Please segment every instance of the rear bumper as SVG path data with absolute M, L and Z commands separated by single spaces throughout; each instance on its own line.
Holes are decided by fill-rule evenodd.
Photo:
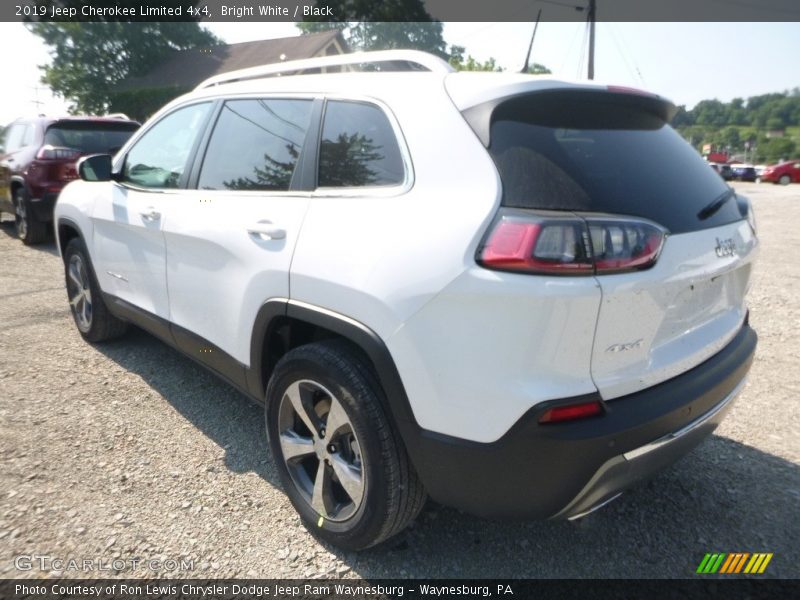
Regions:
M 525 518 L 575 518 L 610 500 L 632 484 L 665 468 L 692 449 L 713 431 L 722 420 L 743 383 L 752 362 L 757 341 L 755 333 L 746 323 L 733 340 L 717 354 L 692 370 L 656 386 L 606 403 L 606 413 L 599 417 L 571 423 L 539 425 L 539 416 L 554 405 L 571 403 L 582 399 L 547 402 L 530 409 L 499 441 L 488 444 L 477 443 L 421 430 L 404 432 L 404 438 L 416 469 L 432 498 L 439 502 L 485 517 Z
M 35 198 L 31 198 L 30 206 L 37 221 L 44 222 L 49 222 L 53 220 L 53 211 L 60 192 L 45 192 L 41 197 Z

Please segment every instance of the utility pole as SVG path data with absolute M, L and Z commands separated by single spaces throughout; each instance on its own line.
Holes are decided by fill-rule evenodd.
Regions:
M 594 65 L 595 43 L 595 33 L 596 11 L 596 0 L 589 0 L 588 22 L 589 24 L 589 45 L 588 68 L 588 80 L 594 80 Z
M 539 24 L 542 11 L 543 10 L 539 9 L 534 29 L 531 38 L 523 67 L 520 73 L 528 73 L 530 58 L 535 37 Z

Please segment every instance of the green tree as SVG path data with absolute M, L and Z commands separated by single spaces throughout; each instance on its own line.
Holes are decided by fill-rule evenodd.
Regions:
M 311 18 L 296 25 L 305 33 L 333 30 L 340 30 L 349 46 L 355 50 L 414 49 L 430 52 L 447 59 L 446 45 L 442 36 L 442 23 L 432 19 L 421 0 L 387 0 L 379 3 L 374 0 L 326 0 L 323 5 L 332 7 L 333 15 L 347 15 L 357 18 L 353 21 L 319 21 Z
M 450 46 L 450 55 L 449 62 L 452 67 L 460 71 L 502 71 L 502 68 L 497 66 L 494 58 L 490 58 L 482 64 L 470 55 L 465 57 L 465 47 L 456 45 Z
M 194 22 L 113 22 L 91 23 L 69 22 L 41 22 L 27 25 L 32 32 L 42 38 L 51 51 L 52 63 L 41 67 L 43 73 L 42 82 L 50 86 L 53 92 L 69 101 L 71 112 L 90 113 L 102 113 L 108 110 L 118 83 L 126 77 L 143 75 L 174 51 L 220 44 L 220 40 Z
M 758 147 L 758 155 L 760 159 L 770 163 L 776 162 L 782 159 L 791 159 L 795 152 L 797 146 L 794 141 L 785 137 L 773 138 L 769 139 Z

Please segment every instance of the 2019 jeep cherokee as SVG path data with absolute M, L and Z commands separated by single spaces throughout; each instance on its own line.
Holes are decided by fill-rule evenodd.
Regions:
M 218 76 L 165 107 L 115 156 L 88 157 L 78 166 L 83 180 L 66 187 L 55 210 L 70 304 L 79 332 L 92 343 L 119 336 L 130 322 L 149 330 L 264 405 L 269 442 L 287 495 L 311 531 L 346 548 L 366 548 L 400 532 L 421 509 L 425 496 L 476 514 L 522 518 L 575 518 L 599 507 L 636 481 L 673 462 L 714 430 L 742 386 L 757 345 L 744 302 L 758 241 L 748 201 L 736 195 L 668 124 L 674 107 L 661 97 L 626 89 L 526 75 L 453 73 L 440 59 L 420 53 L 395 51 L 288 63 Z M 376 73 L 297 74 L 304 69 L 343 68 L 370 62 Z

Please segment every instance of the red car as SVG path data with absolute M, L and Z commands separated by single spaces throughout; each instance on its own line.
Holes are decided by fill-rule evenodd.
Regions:
M 780 183 L 782 185 L 787 185 L 792 182 L 796 183 L 800 182 L 800 160 L 794 160 L 766 167 L 760 176 L 761 181 L 766 182 Z
M 15 215 L 17 235 L 26 244 L 40 243 L 46 239 L 48 224 L 52 221 L 53 209 L 58 196 L 65 184 L 78 177 L 75 166 L 81 156 L 92 154 L 114 154 L 141 125 L 126 118 L 108 117 L 84 117 L 53 118 L 43 117 L 17 120 L 8 127 L 0 144 L 0 217 L 4 211 Z

